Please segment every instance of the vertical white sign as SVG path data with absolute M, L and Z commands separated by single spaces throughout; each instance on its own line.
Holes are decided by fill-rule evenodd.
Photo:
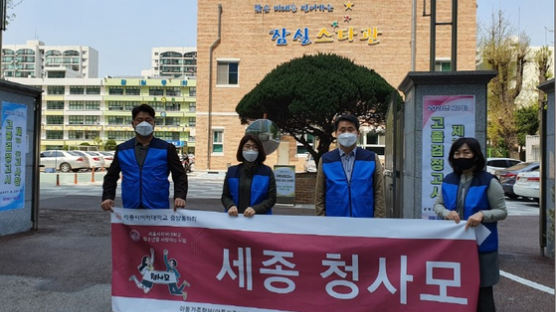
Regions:
M 457 95 L 455 96 L 424 96 L 423 101 L 423 132 L 422 149 L 423 153 L 422 162 L 422 219 L 435 219 L 436 215 L 433 209 L 434 202 L 441 191 L 441 186 L 443 178 L 453 170 L 448 161 L 449 152 L 453 141 L 461 137 L 475 137 L 475 99 L 473 95 Z
M 0 211 L 23 208 L 25 203 L 25 161 L 27 146 L 27 137 L 26 133 L 27 125 L 27 106 L 23 104 L 19 104 L 7 102 L 2 102 L 1 113 L 1 123 L 0 156 L 1 160 L 0 173 Z

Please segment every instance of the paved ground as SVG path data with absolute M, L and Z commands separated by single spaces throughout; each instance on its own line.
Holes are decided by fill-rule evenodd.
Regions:
M 101 178 L 96 174 L 94 182 L 90 182 L 90 174 L 79 174 L 77 185 L 73 184 L 73 174 L 62 178 L 62 186 L 55 186 L 55 175 L 42 174 L 39 227 L 39 231 L 0 237 L 0 279 L 2 283 L 0 290 L 0 312 L 38 311 L 51 312 L 89 312 L 110 311 L 110 295 L 111 261 L 109 215 L 99 210 Z M 554 311 L 554 261 L 541 256 L 538 241 L 538 206 L 534 202 L 516 201 L 507 201 L 510 217 L 499 224 L 501 271 L 512 279 L 502 277 L 500 283 L 495 286 L 495 295 L 498 311 Z M 222 211 L 219 199 L 222 185 L 223 174 L 194 173 L 190 178 L 190 189 L 187 206 L 191 209 Z M 277 207 L 273 210 L 278 214 L 312 215 L 312 209 L 285 207 Z M 516 282 L 513 275 L 525 280 Z

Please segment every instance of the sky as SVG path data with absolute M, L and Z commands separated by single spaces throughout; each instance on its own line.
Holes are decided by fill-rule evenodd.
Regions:
M 99 52 L 99 77 L 127 75 L 139 76 L 142 70 L 150 68 L 152 47 L 165 46 L 177 46 L 194 47 L 196 43 L 197 0 L 12 0 L 20 3 L 8 14 L 15 13 L 15 18 L 7 27 L 2 39 L 3 44 L 23 44 L 28 40 L 37 39 L 48 45 L 81 45 L 93 47 Z M 514 31 L 525 32 L 531 39 L 530 44 L 534 46 L 543 45 L 554 45 L 554 0 L 477 0 L 477 21 L 480 27 L 486 27 L 491 23 L 492 15 L 502 10 Z M 296 3 L 291 0 L 276 3 Z M 275 3 L 269 0 L 260 3 Z

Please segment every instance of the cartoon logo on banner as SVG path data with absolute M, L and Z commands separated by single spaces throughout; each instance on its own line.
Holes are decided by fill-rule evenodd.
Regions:
M 187 292 L 183 290 L 191 285 L 187 281 L 183 280 L 180 286 L 178 286 L 179 282 L 180 274 L 177 268 L 178 267 L 178 263 L 176 259 L 168 259 L 168 250 L 165 248 L 163 252 L 164 256 L 164 263 L 166 267 L 166 271 L 154 270 L 154 249 L 150 248 L 150 255 L 144 255 L 141 260 L 139 266 L 137 267 L 141 277 L 141 281 L 134 275 L 130 276 L 129 281 L 134 282 L 137 287 L 143 290 L 145 294 L 151 290 L 155 284 L 167 285 L 170 294 L 176 296 L 182 296 L 184 301 L 187 299 Z

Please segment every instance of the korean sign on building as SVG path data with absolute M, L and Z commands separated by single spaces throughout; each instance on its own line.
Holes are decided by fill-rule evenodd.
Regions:
M 453 171 L 448 161 L 449 153 L 452 142 L 462 137 L 474 136 L 475 132 L 475 99 L 473 95 L 460 95 L 458 96 L 424 96 L 423 101 L 423 108 L 422 173 L 422 218 L 429 219 L 435 219 L 436 215 L 433 210 L 433 206 L 436 199 L 441 191 L 441 185 L 444 177 Z
M 26 130 L 27 112 L 27 105 L 6 102 L 2 102 L 1 107 L 0 163 L 0 211 L 23 208 L 25 203 L 25 156 L 27 148 Z
M 375 45 L 381 43 L 378 37 L 382 35 L 377 26 L 371 26 L 367 24 L 358 24 L 362 21 L 356 21 L 352 24 L 352 12 L 357 9 L 354 3 L 350 1 L 345 1 L 342 8 L 335 11 L 334 6 L 328 3 L 312 4 L 305 3 L 297 5 L 293 3 L 291 4 L 278 4 L 272 5 L 259 3 L 253 6 L 254 12 L 258 15 L 291 13 L 300 15 L 303 14 L 328 14 L 330 19 L 330 23 L 321 25 L 318 29 L 311 29 L 302 24 L 295 28 L 289 28 L 277 26 L 269 30 L 270 39 L 275 42 L 277 46 L 286 46 L 290 43 L 297 43 L 304 47 L 314 43 L 318 44 L 338 42 L 345 42 L 349 43 L 360 42 L 364 42 L 369 45 Z
M 463 222 L 459 224 L 447 221 L 412 219 L 371 219 L 257 215 L 252 218 L 233 218 L 224 213 L 181 210 L 146 210 L 116 209 L 112 216 L 112 253 L 113 257 L 112 304 L 113 311 L 377 311 L 475 311 L 479 284 L 477 245 L 475 230 L 465 230 Z M 484 236 L 480 227 L 477 232 Z

